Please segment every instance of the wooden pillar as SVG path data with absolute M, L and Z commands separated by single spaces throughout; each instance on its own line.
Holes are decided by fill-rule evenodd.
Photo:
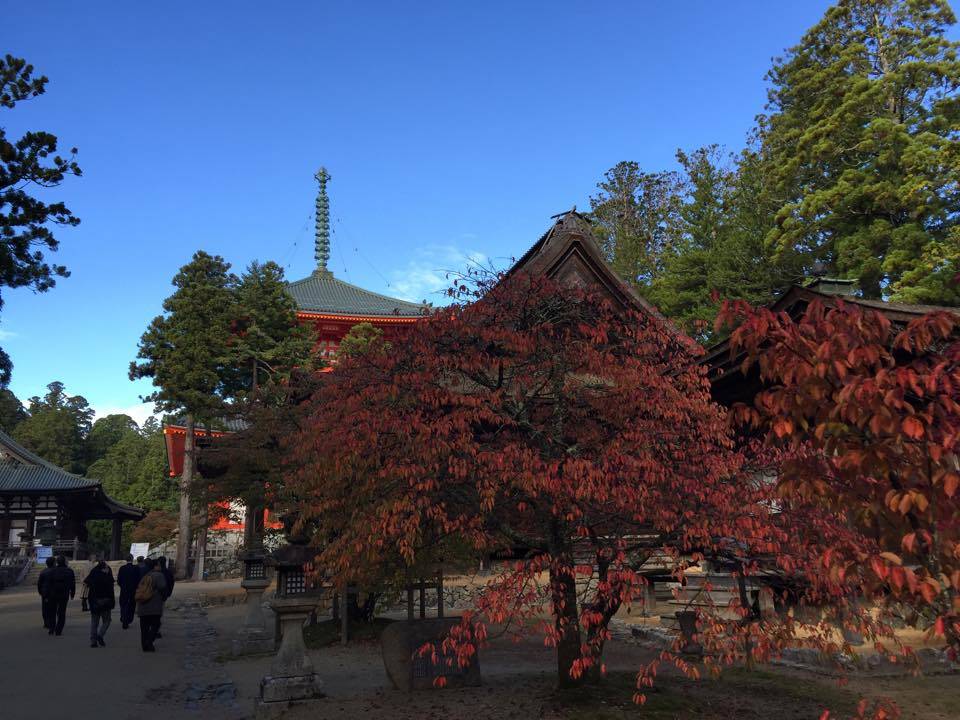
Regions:
M 414 591 L 412 581 L 408 581 L 407 590 L 407 619 L 411 622 L 414 618 Z
M 419 594 L 419 615 L 421 619 L 425 619 L 426 604 L 425 599 L 426 583 L 421 577 L 418 584 Z
M 340 600 L 341 643 L 343 645 L 347 645 L 349 640 L 349 616 L 348 593 L 348 589 L 345 585 L 341 593 Z
M 112 522 L 112 529 L 110 555 L 110 559 L 114 561 L 121 559 L 120 554 L 121 550 L 122 520 L 116 517 Z
M 439 618 L 444 618 L 444 606 L 443 583 L 443 574 L 442 570 L 438 570 L 436 581 L 437 599 L 437 609 Z

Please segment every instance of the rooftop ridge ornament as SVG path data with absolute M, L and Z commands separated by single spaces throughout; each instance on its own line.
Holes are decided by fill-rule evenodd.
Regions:
M 315 258 L 317 265 L 315 274 L 332 274 L 328 268 L 330 253 L 329 199 L 327 193 L 327 184 L 331 177 L 324 166 L 314 176 L 319 185 L 315 206 Z

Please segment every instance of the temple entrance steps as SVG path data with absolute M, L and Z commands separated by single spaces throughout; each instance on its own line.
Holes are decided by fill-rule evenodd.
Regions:
M 45 564 L 39 564 L 32 561 L 30 568 L 19 584 L 23 587 L 36 587 L 39 575 L 46 566 Z

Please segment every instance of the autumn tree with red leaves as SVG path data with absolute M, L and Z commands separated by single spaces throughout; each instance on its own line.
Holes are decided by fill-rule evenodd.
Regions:
M 732 448 L 725 411 L 710 400 L 709 386 L 693 345 L 652 313 L 620 308 L 581 289 L 562 286 L 544 278 L 519 274 L 481 284 L 472 302 L 447 307 L 418 323 L 403 340 L 389 349 L 372 341 L 364 351 L 340 358 L 335 372 L 324 375 L 297 432 L 288 437 L 285 486 L 303 521 L 323 530 L 313 537 L 318 553 L 315 565 L 341 584 L 377 582 L 384 576 L 467 547 L 476 552 L 521 551 L 520 558 L 485 587 L 475 608 L 447 641 L 462 660 L 474 652 L 493 624 L 512 633 L 539 631 L 556 647 L 560 684 L 572 683 L 600 668 L 610 618 L 622 607 L 639 604 L 644 583 L 641 566 L 656 555 L 682 571 L 682 559 L 770 549 L 768 511 L 755 484 L 738 473 L 740 457 Z
M 960 652 L 960 350 L 960 315 L 939 311 L 896 328 L 883 314 L 840 301 L 833 310 L 815 302 L 798 318 L 733 302 L 725 307 L 720 320 L 735 326 L 730 340 L 733 354 L 742 356 L 743 371 L 758 370 L 765 387 L 750 406 L 738 407 L 737 415 L 762 432 L 766 447 L 780 453 L 776 490 L 782 503 L 817 507 L 823 515 L 838 514 L 845 518 L 849 532 L 842 541 L 824 544 L 808 574 L 809 588 L 831 584 L 835 599 L 845 594 L 890 610 L 897 605 L 911 609 L 920 622 L 945 643 L 955 660 Z M 861 612 L 864 628 L 877 620 L 872 629 L 890 635 L 882 620 Z

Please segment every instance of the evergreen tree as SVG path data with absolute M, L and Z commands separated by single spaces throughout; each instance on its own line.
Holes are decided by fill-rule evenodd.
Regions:
M 9 434 L 11 434 L 16 426 L 21 422 L 28 417 L 24 406 L 14 393 L 7 388 L 0 388 L 0 430 Z
M 287 291 L 282 268 L 274 262 L 252 262 L 236 286 L 237 320 L 234 325 L 233 364 L 229 371 L 234 413 L 246 422 L 247 430 L 221 439 L 209 449 L 204 449 L 201 459 L 209 500 L 242 501 L 246 506 L 246 518 L 252 518 L 263 510 L 267 483 L 276 488 L 280 482 L 279 435 L 290 429 L 288 407 L 291 397 L 288 380 L 296 368 L 308 372 L 314 365 L 315 338 L 312 328 L 298 323 L 295 303 Z M 249 520 L 246 527 L 252 534 L 254 526 Z M 250 533 L 246 542 L 255 540 Z
M 792 283 L 802 282 L 805 276 L 802 268 L 785 256 L 776 257 L 762 240 L 772 224 L 773 210 L 765 203 L 764 186 L 758 152 L 750 147 L 734 158 L 727 159 L 715 144 L 688 153 L 679 150 L 676 156 L 681 167 L 679 188 L 680 202 L 674 242 L 662 261 L 660 274 L 654 279 L 648 298 L 687 333 L 707 344 L 717 339 L 713 327 L 722 299 L 740 299 L 759 304 L 767 304 Z
M 943 304 L 960 304 L 960 288 L 952 281 L 960 269 L 960 217 L 958 201 L 960 117 L 958 43 L 945 39 L 945 32 L 956 20 L 945 0 L 845 0 L 837 4 L 770 70 L 769 115 L 759 118 L 770 199 L 778 209 L 766 242 L 781 255 L 802 255 L 808 267 L 817 260 L 842 277 L 856 278 L 865 297 Z
M 58 140 L 56 136 L 42 131 L 27 132 L 17 140 L 8 139 L 2 123 L 0 123 L 0 287 L 29 287 L 40 293 L 54 287 L 57 277 L 67 277 L 69 273 L 63 265 L 48 265 L 43 251 L 57 251 L 58 243 L 49 224 L 74 226 L 80 222 L 62 202 L 46 203 L 46 192 L 37 197 L 26 192 L 32 187 L 44 190 L 58 186 L 67 175 L 81 175 L 81 170 L 72 157 L 64 158 L 57 154 Z M 17 103 L 43 94 L 48 80 L 45 76 L 33 77 L 33 66 L 8 54 L 0 60 L 0 108 L 12 109 Z M 12 365 L 7 354 L 0 349 L 0 387 L 9 382 Z M 74 157 L 77 152 L 75 148 L 69 152 Z M 0 296 L 0 309 L 4 302 Z
M 25 447 L 49 462 L 73 473 L 83 474 L 86 468 L 86 439 L 91 430 L 94 413 L 83 396 L 70 396 L 66 393 L 64 384 L 57 380 L 48 385 L 48 393 L 42 398 L 36 396 L 29 399 L 29 416 L 15 427 L 13 437 Z
M 130 416 L 123 414 L 112 414 L 95 420 L 86 439 L 86 454 L 88 466 L 95 463 L 106 455 L 109 450 L 128 435 L 139 435 L 139 429 L 136 423 Z
M 176 291 L 163 302 L 164 314 L 155 318 L 141 338 L 136 362 L 130 363 L 130 379 L 151 378 L 156 390 L 144 399 L 155 403 L 158 412 L 183 413 L 186 430 L 184 470 L 181 477 L 177 551 L 177 574 L 183 578 L 186 574 L 191 521 L 191 494 L 196 463 L 195 425 L 199 421 L 208 424 L 223 413 L 228 372 L 233 356 L 231 327 L 236 320 L 235 277 L 229 272 L 230 266 L 220 257 L 197 251 L 188 265 L 183 266 L 173 279 Z
M 152 522 L 160 518 L 168 518 L 173 522 L 164 524 L 167 529 L 176 528 L 177 482 L 168 477 L 165 445 L 162 431 L 157 427 L 149 435 L 124 427 L 116 421 L 114 427 L 122 430 L 118 440 L 98 459 L 87 468 L 86 476 L 100 481 L 108 495 L 120 501 L 147 510 Z M 88 521 L 87 526 L 90 546 L 104 550 L 109 549 L 112 529 L 110 521 Z M 121 544 L 126 546 L 133 542 L 139 523 L 123 523 Z M 145 539 L 153 543 L 170 538 L 172 532 L 160 537 L 151 536 Z M 127 418 L 121 415 L 113 415 L 103 419 Z M 90 437 L 97 429 L 96 423 Z
M 654 279 L 648 297 L 660 310 L 693 336 L 705 336 L 717 309 L 711 295 L 722 291 L 714 285 L 721 255 L 727 243 L 728 225 L 728 204 L 735 173 L 723 166 L 719 147 L 710 146 L 688 153 L 677 151 L 677 159 L 682 169 L 677 187 L 678 195 L 678 208 L 673 241 L 662 257 L 660 275 Z
M 622 278 L 644 292 L 661 270 L 664 253 L 672 246 L 679 207 L 678 178 L 674 172 L 649 173 L 641 171 L 637 163 L 628 161 L 619 163 L 605 174 L 604 179 L 598 184 L 599 194 L 590 198 L 591 210 L 601 248 L 614 269 Z
M 285 379 L 294 367 L 310 364 L 315 339 L 311 330 L 297 321 L 295 302 L 286 289 L 283 269 L 272 261 L 261 264 L 254 260 L 241 277 L 236 287 L 237 320 L 234 326 L 235 340 L 233 347 L 235 359 L 234 393 L 241 397 L 250 397 L 262 384 Z
M 143 435 L 138 432 L 124 432 L 117 442 L 107 449 L 103 456 L 88 467 L 86 475 L 103 483 L 103 487 L 111 497 L 147 510 L 175 511 L 177 503 L 177 484 L 168 477 L 166 453 L 162 431 L 156 431 L 148 435 Z

